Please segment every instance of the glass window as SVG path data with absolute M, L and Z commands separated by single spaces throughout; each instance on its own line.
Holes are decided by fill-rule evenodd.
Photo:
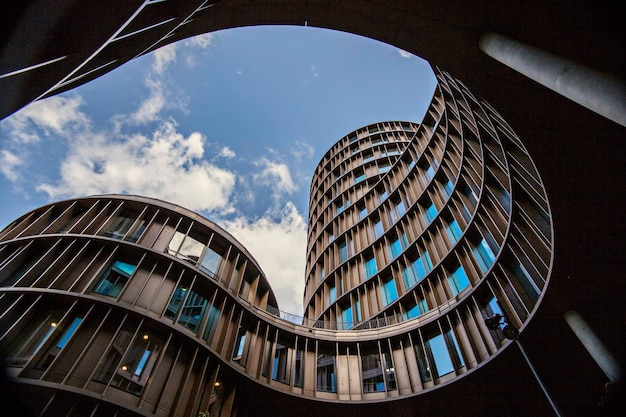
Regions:
M 379 191 L 379 202 L 383 203 L 382 202 L 388 197 L 387 191 L 385 190 L 381 190 L 383 191 Z
M 402 252 L 403 249 L 399 238 L 396 238 L 395 240 L 390 243 L 389 247 L 391 258 L 394 259 L 399 256 Z
M 348 257 L 348 253 L 347 246 L 345 239 L 343 239 L 338 243 L 339 259 L 339 263 L 342 263 L 346 261 Z
M 436 370 L 436 374 L 440 377 L 453 371 L 454 369 L 451 358 L 445 343 L 443 335 L 439 334 L 427 340 L 429 345 Z
M 180 246 L 183 241 L 185 237 L 185 234 L 178 231 L 174 233 L 174 235 L 169 244 L 167 249 L 167 253 L 171 255 L 176 255 Z
M 412 268 L 408 266 L 403 268 L 401 273 L 405 287 L 407 290 L 415 285 L 417 281 L 416 280 L 414 273 L 413 268 Z
M 354 321 L 353 317 L 352 308 L 351 306 L 347 306 L 341 309 L 341 323 L 339 323 L 338 328 L 340 330 L 345 330 L 349 329 L 354 326 Z
M 119 333 L 104 360 L 94 379 L 99 382 L 106 384 L 110 382 L 113 386 L 137 395 L 141 394 L 157 359 L 161 344 L 160 340 L 152 334 L 148 332 L 139 332 L 136 337 L 132 340 L 133 333 L 129 330 L 124 330 Z M 131 346 L 127 349 L 128 344 L 132 341 Z M 126 353 L 122 359 L 122 354 L 126 351 Z
M 387 164 L 383 165 L 380 165 L 378 168 L 380 174 L 388 172 L 391 168 L 391 166 Z
M 58 319 L 60 314 L 56 312 L 38 315 L 38 314 L 33 317 L 25 331 L 21 332 L 23 336 L 11 342 L 15 344 L 15 348 L 9 349 L 9 352 L 4 359 L 6 365 L 13 367 L 23 367 L 33 358 L 57 328 Z
M 113 221 L 107 230 L 104 234 L 104 236 L 109 237 L 116 239 L 122 239 L 126 234 L 133 224 L 136 218 L 124 217 L 120 216 Z
M 469 286 L 469 280 L 467 275 L 462 266 L 460 266 L 452 272 L 448 277 L 448 282 L 452 291 L 454 297 L 462 291 Z
M 200 269 L 209 275 L 215 277 L 219 267 L 222 257 L 216 252 L 209 247 L 207 247 L 204 254 L 200 267 Z
M 188 295 L 184 306 L 178 319 L 178 323 L 186 327 L 195 332 L 197 332 L 200 324 L 201 319 L 208 303 L 207 299 L 192 290 Z
M 373 221 L 375 222 L 373 226 L 373 233 L 375 238 L 378 238 L 382 236 L 384 232 L 382 223 L 381 219 L 377 219 Z
M 395 207 L 395 210 L 398 217 L 399 217 L 403 216 L 406 212 L 406 209 L 403 201 L 401 200 L 399 201 L 398 201 Z
M 433 178 L 434 174 L 434 170 L 432 166 L 429 163 L 425 169 L 424 168 L 426 178 L 429 180 Z
M 387 347 L 383 345 L 383 355 L 385 366 L 385 373 L 387 390 L 393 390 L 397 389 L 397 384 L 395 378 L 395 371 L 391 355 Z
M 443 185 L 443 188 L 446 196 L 450 196 L 452 192 L 453 188 L 452 180 L 448 179 L 447 180 Z
M 119 261 L 116 261 L 105 271 L 93 290 L 93 292 L 107 296 L 116 297 L 120 294 L 123 288 L 131 277 L 135 270 L 136 266 L 131 264 Z
M 483 238 L 480 243 L 472 248 L 472 251 L 477 262 L 482 272 L 486 272 L 491 266 L 495 260 L 495 256 L 489 245 L 487 243 L 485 239 Z
M 425 209 L 425 216 L 427 223 L 429 223 L 435 218 L 437 214 L 437 210 L 434 204 L 430 201 L 428 201 L 426 206 Z
M 186 285 L 179 284 L 174 292 L 165 312 L 164 316 L 170 319 L 175 319 L 177 313 L 187 293 L 188 289 Z
M 379 352 L 362 354 L 361 357 L 362 381 L 363 393 L 377 392 L 381 392 L 385 390 L 384 380 Z
M 417 302 L 414 301 L 405 308 L 405 312 L 403 315 L 404 320 L 408 320 L 419 316 L 428 312 L 428 305 L 423 295 L 420 290 L 419 292 L 416 292 Z
M 245 364 L 245 360 L 243 360 L 244 356 L 244 351 L 246 339 L 247 331 L 245 326 L 240 326 L 237 337 L 233 354 L 233 361 L 237 362 L 241 364 Z
M 287 362 L 289 349 L 284 344 L 276 343 L 275 353 L 272 366 L 272 379 L 282 383 L 289 383 L 289 375 Z
M 220 312 L 218 308 L 214 305 L 210 305 L 208 312 L 208 317 L 202 337 L 205 340 L 210 343 L 211 342 L 217 328 L 220 316 Z
M 205 244 L 197 240 L 190 236 L 187 236 L 182 243 L 180 247 L 178 252 L 177 257 L 181 258 L 194 265 L 197 263 L 201 256 L 205 246 Z
M 337 290 L 335 285 L 334 282 L 333 282 L 329 288 L 329 302 L 331 303 L 337 300 Z
M 396 284 L 394 279 L 390 279 L 390 280 L 384 283 L 382 287 L 382 297 L 384 306 L 386 306 L 398 298 L 398 294 Z
M 359 220 L 360 220 L 364 219 L 367 215 L 368 214 L 367 209 L 365 206 L 362 206 L 359 211 L 359 217 L 358 215 Z
M 377 272 L 377 268 L 376 259 L 372 256 L 374 255 L 369 255 L 370 257 L 365 260 L 365 268 L 364 274 L 365 272 L 364 278 L 367 279 L 371 278 Z
M 355 183 L 358 183 L 366 179 L 366 176 L 364 172 L 362 171 L 360 172 L 355 173 Z
M 540 291 L 538 287 L 528 271 L 521 263 L 516 260 L 511 262 L 511 268 L 517 280 L 532 303 L 536 302 L 540 293 Z
M 43 369 L 47 369 L 52 362 L 54 360 L 76 332 L 83 320 L 83 317 L 75 317 L 70 325 L 66 329 L 63 334 L 57 342 L 44 357 L 38 365 L 38 368 Z
M 335 355 L 330 352 L 326 353 L 320 353 L 317 358 L 317 391 L 326 392 L 336 392 L 335 369 Z
M 462 233 L 461 229 L 456 220 L 453 219 L 452 221 L 447 224 L 446 229 L 448 235 L 452 243 L 453 243 L 457 242 L 460 237 L 461 237 Z

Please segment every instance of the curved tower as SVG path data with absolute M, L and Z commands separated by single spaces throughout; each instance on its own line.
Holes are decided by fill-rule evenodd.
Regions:
M 394 415 L 478 415 L 505 404 L 521 415 L 545 413 L 545 404 L 526 401 L 525 396 L 488 399 L 470 409 L 463 408 L 488 379 L 506 383 L 492 360 L 510 344 L 499 327 L 488 328 L 484 320 L 498 312 L 523 333 L 543 296 L 551 273 L 553 236 L 550 210 L 540 177 L 519 138 L 488 104 L 475 98 L 460 82 L 437 70 L 438 85 L 423 123 L 385 122 L 367 126 L 345 136 L 326 153 L 315 172 L 311 190 L 304 319 L 299 325 L 282 319 L 268 280 L 247 250 L 219 226 L 184 208 L 155 199 L 116 195 L 81 198 L 50 204 L 23 215 L 0 232 L 0 351 L 8 374 L 35 415 L 195 416 L 206 411 L 215 416 L 272 416 L 338 414 L 365 416 L 385 412 Z

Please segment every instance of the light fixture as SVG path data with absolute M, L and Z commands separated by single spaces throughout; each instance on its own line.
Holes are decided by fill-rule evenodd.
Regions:
M 216 381 L 214 384 L 215 387 L 217 387 L 221 386 L 221 382 L 220 381 Z
M 55 328 L 57 325 L 57 323 L 55 322 L 51 322 L 50 325 L 51 327 Z
M 128 369 L 129 368 L 125 365 L 124 364 L 121 368 L 123 371 L 127 371 Z
M 144 334 L 143 336 L 143 340 L 148 340 L 149 338 L 148 334 Z

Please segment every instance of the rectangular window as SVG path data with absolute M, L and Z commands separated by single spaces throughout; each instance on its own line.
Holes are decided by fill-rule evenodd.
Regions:
M 451 180 L 449 178 L 443 185 L 444 192 L 446 196 L 450 196 L 453 190 L 453 185 Z
M 495 256 L 489 245 L 487 243 L 485 239 L 483 238 L 480 243 L 472 248 L 472 251 L 477 262 L 479 266 L 483 273 L 487 271 L 491 266 L 495 260 Z
M 23 367 L 33 358 L 54 332 L 57 327 L 58 318 L 61 314 L 56 313 L 37 315 L 30 321 L 26 330 L 21 334 L 24 336 L 13 340 L 10 342 L 18 346 L 10 350 L 4 359 L 5 365 L 13 367 Z
M 406 307 L 403 316 L 404 320 L 408 320 L 419 316 L 426 313 L 429 309 L 426 301 L 421 291 L 417 291 L 415 294 L 417 298 L 417 303 L 413 302 Z
M 427 205 L 425 208 L 425 214 L 426 222 L 429 223 L 435 218 L 437 214 L 437 210 L 434 204 L 430 201 L 428 201 Z
M 274 357 L 272 367 L 272 379 L 282 383 L 289 384 L 289 375 L 287 363 L 288 355 L 288 349 L 284 344 L 277 343 Z
M 461 237 L 462 233 L 461 229 L 456 220 L 453 219 L 453 220 L 446 225 L 446 229 L 448 236 L 450 239 L 452 243 L 453 243 L 457 242 L 460 237 Z
M 434 170 L 433 168 L 429 163 L 426 168 L 424 168 L 425 173 L 425 177 L 429 180 L 433 178 L 434 174 Z
M 382 371 L 382 367 L 380 359 L 380 355 L 377 353 L 370 353 L 362 354 L 361 357 L 362 381 L 363 393 L 378 392 L 382 392 L 385 390 L 384 379 Z
M 333 282 L 332 287 L 329 287 L 329 302 L 331 303 L 337 300 L 337 291 L 336 287 Z
M 120 261 L 116 261 L 106 270 L 94 288 L 92 292 L 99 294 L 112 297 L 118 297 L 124 287 L 134 272 L 137 265 L 134 265 Z
M 405 287 L 407 290 L 417 283 L 413 270 L 411 267 L 408 266 L 403 268 L 401 273 Z
M 135 218 L 121 216 L 114 220 L 111 225 L 104 234 L 104 236 L 109 237 L 116 239 L 123 239 L 123 238 L 129 230 L 135 221 Z
M 440 377 L 454 371 L 454 369 L 451 358 L 445 343 L 443 335 L 439 334 L 428 340 L 428 344 L 431 352 L 434 363 L 437 377 Z
M 415 276 L 416 282 L 418 282 L 425 277 L 428 272 L 432 269 L 432 264 L 429 256 L 428 251 L 424 251 L 424 253 L 413 262 L 411 266 L 413 270 Z
M 375 219 L 377 220 L 374 220 L 373 230 L 374 238 L 376 239 L 382 236 L 384 232 L 382 222 L 380 219 Z
M 339 259 L 339 263 L 342 263 L 346 261 L 348 257 L 348 253 L 346 241 L 345 240 L 341 240 L 338 244 Z
M 220 311 L 216 306 L 212 305 L 209 308 L 208 317 L 202 337 L 205 340 L 210 343 L 211 342 L 216 331 L 220 316 Z
M 317 358 L 317 391 L 324 392 L 336 392 L 335 369 L 335 355 L 329 352 L 330 353 L 320 353 Z
M 200 267 L 201 270 L 209 275 L 214 278 L 218 270 L 222 257 L 216 252 L 209 247 L 206 247 L 204 255 Z
M 388 196 L 387 191 L 385 190 L 381 190 L 383 191 L 379 191 L 379 202 L 381 203 L 385 201 Z
M 354 182 L 357 183 L 358 183 L 366 179 L 366 176 L 364 172 L 362 170 L 361 172 L 355 173 L 355 177 Z
M 240 326 L 237 337 L 233 353 L 233 358 L 232 356 L 233 361 L 237 362 L 245 366 L 244 354 L 247 330 L 244 326 Z
M 364 269 L 364 279 L 368 279 L 372 277 L 373 275 L 377 273 L 377 268 L 376 259 L 372 256 L 374 255 L 370 255 L 370 257 L 365 260 Z
M 195 332 L 198 331 L 200 323 L 208 302 L 208 300 L 194 291 L 190 291 L 188 295 L 178 320 L 178 323 Z
M 391 279 L 383 284 L 382 289 L 382 297 L 384 306 L 386 306 L 398 298 L 398 294 L 396 284 L 394 279 Z
M 462 291 L 470 285 L 469 280 L 467 275 L 462 266 L 460 266 L 448 276 L 448 282 L 454 296 L 458 295 Z
M 389 248 L 390 254 L 392 259 L 394 259 L 399 256 L 402 252 L 403 249 L 400 241 L 397 237 L 395 240 L 390 243 Z
M 164 315 L 168 318 L 174 320 L 187 293 L 188 289 L 186 285 L 179 284 L 173 294 L 168 305 Z
M 66 345 L 76 332 L 83 320 L 83 317 L 76 317 L 72 322 L 67 328 L 63 334 L 57 342 L 44 357 L 40 362 L 37 367 L 40 369 L 47 369 L 52 362 Z
M 342 308 L 341 315 L 341 323 L 339 323 L 338 328 L 340 330 L 345 330 L 349 329 L 354 326 L 354 321 L 353 317 L 352 308 L 351 306 L 346 306 L 348 307 Z
M 359 213 L 358 218 L 360 220 L 365 219 L 368 213 L 367 208 L 364 206 L 363 206 L 359 209 Z
M 156 362 L 161 345 L 161 341 L 152 334 L 144 332 L 139 332 L 128 348 L 127 347 L 132 337 L 132 332 L 126 330 L 120 332 L 94 378 L 97 381 L 106 384 L 110 382 L 112 387 L 113 386 L 136 395 L 140 395 Z M 127 353 L 122 357 L 124 350 Z
M 378 168 L 380 174 L 388 172 L 391 168 L 391 166 L 387 164 L 385 165 L 380 165 Z

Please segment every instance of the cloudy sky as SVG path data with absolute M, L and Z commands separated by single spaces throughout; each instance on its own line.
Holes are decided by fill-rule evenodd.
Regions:
M 137 59 L 80 88 L 30 105 L 0 122 L 0 229 L 27 211 L 56 200 L 93 194 L 124 193 L 143 195 L 167 200 L 199 212 L 224 227 L 245 245 L 260 264 L 272 284 L 282 310 L 300 315 L 302 307 L 309 184 L 316 165 L 331 145 L 351 131 L 376 121 L 395 120 L 420 121 L 432 96 L 436 81 L 427 62 L 389 45 L 343 33 L 307 27 L 255 27 L 216 32 L 177 43 Z

